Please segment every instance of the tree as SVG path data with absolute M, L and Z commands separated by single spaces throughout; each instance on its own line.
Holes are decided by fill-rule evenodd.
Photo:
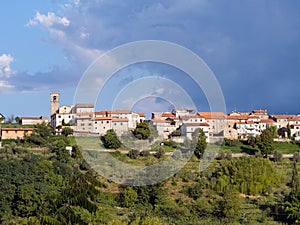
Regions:
M 142 122 L 137 124 L 137 125 L 133 132 L 134 136 L 139 139 L 146 139 L 150 137 L 151 133 L 149 125 L 149 123 L 145 121 Z
M 132 159 L 137 159 L 137 157 L 138 157 L 140 153 L 139 150 L 133 149 L 132 149 L 128 152 L 128 156 Z
M 299 173 L 297 167 L 297 163 L 295 160 L 293 163 L 292 176 L 290 184 L 291 190 L 290 194 L 286 197 L 286 201 L 283 207 L 284 210 L 287 214 L 288 212 L 288 219 L 290 219 L 293 224 L 298 224 L 300 220 L 300 178 Z
M 121 201 L 121 205 L 126 207 L 129 208 L 133 207 L 138 198 L 138 195 L 136 191 L 131 187 L 127 187 L 121 194 L 120 199 Z
M 22 121 L 20 117 L 16 116 L 18 117 L 15 117 L 15 120 L 17 124 L 21 124 Z
M 287 129 L 287 135 L 290 140 L 291 138 L 291 128 L 289 123 L 288 122 Z
M 193 135 L 193 141 L 197 141 L 196 142 L 194 153 L 195 155 L 198 159 L 202 158 L 202 157 L 207 146 L 206 138 L 207 138 L 203 130 L 204 129 L 196 129 L 196 130 Z
M 165 151 L 163 147 L 160 146 L 154 155 L 155 157 L 159 159 L 163 157 L 165 155 Z
M 66 137 L 72 134 L 73 134 L 73 130 L 69 127 L 64 127 L 62 130 L 62 135 L 66 136 Z
M 274 142 L 273 137 L 274 139 L 274 134 L 272 129 L 268 128 L 268 129 L 262 131 L 261 135 L 260 135 L 258 140 L 258 144 L 257 144 L 262 154 L 266 157 L 274 151 Z
M 237 193 L 231 190 L 226 190 L 222 197 L 222 199 L 218 201 L 217 209 L 216 212 L 216 216 L 220 219 L 222 224 L 232 224 L 240 218 L 241 212 L 241 202 L 240 198 Z
M 101 137 L 101 141 L 102 141 L 105 148 L 112 149 L 116 149 L 120 147 L 121 147 L 121 143 L 119 139 L 118 138 L 118 137 L 113 129 L 111 129 L 107 131 L 105 135 Z

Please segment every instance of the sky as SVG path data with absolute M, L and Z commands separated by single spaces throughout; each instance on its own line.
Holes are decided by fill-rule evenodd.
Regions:
M 300 113 L 299 99 L 300 67 L 300 2 L 295 0 L 255 0 L 233 1 L 185 0 L 129 0 L 125 1 L 109 0 L 30 0 L 24 1 L 14 0 L 0 2 L 0 22 L 1 26 L 0 45 L 0 113 L 6 116 L 49 116 L 49 100 L 51 91 L 59 91 L 61 95 L 61 105 L 72 105 L 76 91 L 82 77 L 95 61 L 108 51 L 122 45 L 136 41 L 157 40 L 178 44 L 198 55 L 212 71 L 222 90 L 226 106 L 226 112 L 236 111 L 250 111 L 254 109 L 268 109 L 269 113 Z M 95 105 L 98 110 L 110 106 L 123 88 L 132 88 L 132 93 L 138 93 L 138 86 L 131 85 L 139 79 L 151 76 L 156 79 L 167 79 L 176 83 L 189 94 L 198 111 L 206 111 L 210 109 L 205 94 L 189 76 L 177 68 L 157 63 L 145 62 L 123 68 L 113 74 L 109 80 L 102 81 L 103 90 Z M 130 107 L 136 110 L 166 111 L 176 105 L 167 99 L 152 97 L 153 93 L 157 93 L 168 88 L 160 86 L 160 89 L 142 96 L 138 101 L 130 103 Z M 129 101 L 131 93 L 127 91 Z

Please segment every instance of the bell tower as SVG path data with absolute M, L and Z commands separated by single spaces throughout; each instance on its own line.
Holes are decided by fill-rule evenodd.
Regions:
M 50 116 L 56 113 L 56 112 L 59 108 L 59 103 L 60 93 L 58 92 L 51 92 L 50 95 Z

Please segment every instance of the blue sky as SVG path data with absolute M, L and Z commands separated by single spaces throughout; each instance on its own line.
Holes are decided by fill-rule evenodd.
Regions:
M 142 40 L 160 40 L 174 42 L 191 50 L 201 57 L 215 74 L 223 91 L 228 112 L 233 110 L 244 111 L 255 109 L 266 108 L 272 113 L 300 113 L 299 99 L 300 63 L 300 2 L 295 0 L 248 0 L 243 1 L 175 0 L 158 1 L 154 0 L 129 1 L 105 0 L 46 0 L 42 1 L 32 0 L 23 1 L 12 0 L 1 2 L 0 13 L 1 28 L 0 43 L 0 112 L 6 116 L 13 114 L 17 116 L 37 116 L 49 114 L 49 91 L 60 91 L 62 104 L 72 105 L 76 87 L 83 73 L 94 60 L 106 51 L 125 43 Z M 191 81 L 178 75 L 173 69 L 152 65 L 133 68 L 111 80 L 107 86 L 112 93 L 118 91 L 121 84 L 128 83 L 144 74 L 161 75 L 175 81 L 188 91 L 200 111 L 208 110 L 206 101 L 201 92 Z M 162 101 L 152 100 L 153 108 L 160 110 Z M 151 103 L 148 98 L 146 105 Z M 104 102 L 110 100 L 100 99 Z

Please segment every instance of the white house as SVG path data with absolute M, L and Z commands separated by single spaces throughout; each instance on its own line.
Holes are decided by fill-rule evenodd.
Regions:
M 23 117 L 19 118 L 21 119 L 21 124 L 24 125 L 34 125 L 43 123 L 43 122 L 47 124 L 51 122 L 50 118 L 45 117 L 41 116 L 42 117 Z

